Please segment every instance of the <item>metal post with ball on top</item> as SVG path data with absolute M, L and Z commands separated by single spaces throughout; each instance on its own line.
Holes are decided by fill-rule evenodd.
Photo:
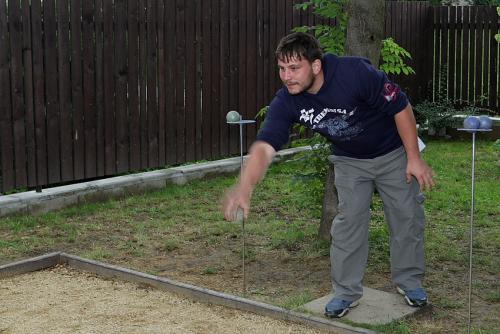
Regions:
M 471 133 L 472 137 L 472 148 L 471 193 L 470 227 L 469 263 L 469 274 L 468 297 L 468 316 L 467 333 L 471 334 L 471 308 L 472 286 L 472 271 L 473 249 L 473 227 L 474 215 L 475 193 L 475 160 L 476 148 L 475 143 L 476 137 L 476 133 L 479 133 L 492 131 L 492 124 L 493 122 L 491 118 L 487 116 L 482 116 L 478 117 L 474 116 L 467 116 L 463 123 L 463 128 L 459 128 L 458 131 L 465 131 Z
M 227 124 L 232 125 L 239 125 L 239 133 L 240 155 L 240 177 L 243 170 L 243 165 L 244 161 L 243 154 L 243 126 L 257 122 L 254 120 L 244 120 L 238 112 L 233 110 L 228 112 L 226 116 L 226 120 Z M 237 209 L 236 222 L 241 222 L 242 226 L 242 263 L 243 295 L 246 296 L 246 284 L 245 261 L 245 219 L 242 207 Z

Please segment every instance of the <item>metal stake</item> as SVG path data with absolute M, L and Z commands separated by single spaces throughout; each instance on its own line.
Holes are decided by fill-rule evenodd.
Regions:
M 245 257 L 246 248 L 245 235 L 245 222 L 244 213 L 242 208 L 238 208 L 236 220 L 241 221 L 242 229 L 242 271 L 243 281 L 242 286 L 243 292 L 243 296 L 246 296 L 246 277 L 245 264 L 246 260 Z M 240 151 L 240 178 L 242 173 L 244 160 L 243 155 L 243 125 L 248 124 L 255 123 L 255 120 L 241 120 L 236 122 L 226 122 L 229 124 L 239 124 Z
M 467 333 L 470 334 L 471 332 L 471 319 L 472 307 L 471 303 L 472 295 L 472 271 L 473 249 L 473 225 L 474 217 L 475 195 L 475 158 L 476 148 L 475 146 L 476 132 L 487 132 L 492 130 L 490 129 L 457 129 L 460 131 L 464 131 L 472 133 L 472 160 L 471 183 L 471 200 L 470 223 L 470 233 L 469 256 L 469 274 L 468 297 L 468 316 Z

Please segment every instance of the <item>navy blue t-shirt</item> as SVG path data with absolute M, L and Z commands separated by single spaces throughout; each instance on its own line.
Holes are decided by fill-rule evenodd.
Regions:
M 408 103 L 407 97 L 396 84 L 392 83 L 383 72 L 375 69 L 367 59 L 356 57 L 339 57 L 326 53 L 321 61 L 325 80 L 319 91 L 315 94 L 305 92 L 295 95 L 289 94 L 286 86 L 280 89 L 271 103 L 264 122 L 257 136 L 257 140 L 266 141 L 277 151 L 288 142 L 291 126 L 296 123 L 300 123 L 326 137 L 333 145 L 333 154 L 361 159 L 377 157 L 388 153 L 401 146 L 402 142 L 395 123 L 394 115 L 404 109 Z

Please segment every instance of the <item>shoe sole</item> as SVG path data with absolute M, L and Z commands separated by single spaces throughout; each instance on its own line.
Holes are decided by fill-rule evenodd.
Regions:
M 411 300 L 402 289 L 398 286 L 397 287 L 397 292 L 402 295 L 403 295 L 406 302 L 409 306 L 414 307 L 422 307 L 426 305 L 427 303 L 427 301 L 424 302 L 419 304 Z
M 355 301 L 351 303 L 348 308 L 344 309 L 340 314 L 332 314 L 325 312 L 324 315 L 329 318 L 341 318 L 348 314 L 349 310 L 359 305 L 359 301 Z

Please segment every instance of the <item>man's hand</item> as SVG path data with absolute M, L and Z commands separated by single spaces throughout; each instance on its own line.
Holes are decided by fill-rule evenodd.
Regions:
M 406 173 L 406 182 L 410 183 L 413 175 L 417 179 L 421 190 L 430 190 L 436 184 L 433 178 L 435 175 L 434 171 L 429 167 L 425 161 L 420 158 L 414 159 L 409 159 L 407 164 Z
M 248 217 L 250 206 L 251 191 L 242 190 L 239 184 L 226 193 L 222 205 L 222 210 L 224 214 L 225 219 L 229 221 L 235 221 L 237 218 L 237 211 L 239 208 L 243 209 L 243 214 L 245 219 Z
M 222 209 L 225 219 L 229 221 L 233 221 L 237 219 L 236 215 L 239 208 L 243 209 L 245 220 L 248 216 L 250 208 L 250 200 L 253 190 L 257 183 L 261 181 L 273 159 L 276 152 L 270 144 L 261 141 L 257 141 L 250 146 L 249 156 L 241 173 L 239 183 L 228 192 L 225 196 L 222 205 Z

